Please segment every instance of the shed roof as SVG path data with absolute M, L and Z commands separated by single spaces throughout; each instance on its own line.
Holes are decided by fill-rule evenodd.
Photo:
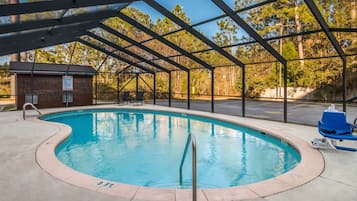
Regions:
M 95 69 L 90 66 L 78 65 L 56 64 L 41 63 L 23 62 L 10 62 L 10 66 L 9 69 L 10 73 L 27 74 L 32 74 L 30 73 L 39 74 L 64 75 L 66 74 L 71 75 L 96 75 L 97 73 Z

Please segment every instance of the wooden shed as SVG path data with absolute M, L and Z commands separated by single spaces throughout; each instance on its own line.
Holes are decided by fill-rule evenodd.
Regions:
M 23 104 L 26 102 L 32 103 L 39 108 L 57 107 L 90 105 L 93 104 L 93 76 L 98 73 L 92 67 L 79 65 L 53 64 L 22 62 L 10 62 L 9 72 L 13 74 L 14 79 L 12 88 L 14 89 L 15 98 L 17 109 L 22 109 Z

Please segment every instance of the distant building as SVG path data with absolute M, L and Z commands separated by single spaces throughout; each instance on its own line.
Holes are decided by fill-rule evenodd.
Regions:
M 89 66 L 58 64 L 33 63 L 29 62 L 10 62 L 9 72 L 15 77 L 11 87 L 15 93 L 15 100 L 17 109 L 21 109 L 23 104 L 26 102 L 32 103 L 39 108 L 55 107 L 76 106 L 89 105 L 93 104 L 93 76 L 97 74 L 96 70 Z

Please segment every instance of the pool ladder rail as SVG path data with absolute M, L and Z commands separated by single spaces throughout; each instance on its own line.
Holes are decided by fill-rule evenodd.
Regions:
M 23 108 L 23 118 L 25 121 L 26 115 L 26 108 L 27 106 L 31 106 L 32 108 L 33 109 L 39 113 L 39 115 L 43 115 L 42 114 L 36 106 L 35 107 L 32 103 L 26 102 L 28 103 L 24 103 Z
M 182 171 L 183 165 L 187 154 L 189 143 L 190 145 L 190 141 L 192 145 L 192 199 L 193 201 L 197 201 L 197 166 L 196 155 L 197 157 L 196 148 L 196 139 L 194 135 L 194 134 L 189 133 L 185 146 L 183 154 L 180 165 L 179 172 L 179 182 L 181 187 L 182 185 Z

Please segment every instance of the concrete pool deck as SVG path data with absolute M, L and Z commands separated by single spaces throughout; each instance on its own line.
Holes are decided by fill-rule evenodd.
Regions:
M 22 120 L 22 111 L 15 111 L 13 112 L 4 112 L 0 113 L 0 150 L 2 162 L 0 169 L 0 184 L 1 200 L 54 200 L 63 201 L 64 199 L 73 200 L 143 200 L 190 200 L 190 191 L 184 190 L 180 193 L 176 193 L 175 190 L 168 190 L 167 195 L 154 193 L 150 196 L 146 193 L 135 193 L 132 199 L 121 197 L 116 197 L 96 192 L 72 185 L 59 180 L 45 172 L 36 162 L 35 155 L 37 148 L 40 144 L 60 130 L 58 127 L 37 121 L 29 120 Z M 275 194 L 267 197 L 264 196 L 253 200 L 357 200 L 357 174 L 355 173 L 357 168 L 357 153 L 331 150 L 321 150 L 325 163 L 325 169 L 320 176 L 308 183 L 290 190 Z M 233 117 L 236 121 L 257 125 L 263 129 L 274 129 L 277 131 L 283 131 L 284 135 L 296 137 L 309 142 L 312 138 L 319 137 L 316 127 L 312 127 L 288 124 L 263 120 L 259 120 L 247 118 Z M 244 199 L 247 192 L 236 192 L 228 191 L 223 195 L 219 195 L 212 191 L 209 196 L 200 194 L 200 200 L 234 200 Z M 40 110 L 46 113 L 53 112 L 65 109 L 63 108 Z M 153 109 L 164 107 L 149 105 L 144 105 L 143 108 L 149 108 Z M 357 147 L 357 142 L 349 142 L 348 145 Z M 228 118 L 232 117 L 225 115 L 219 115 Z M 36 114 L 29 111 L 28 114 Z M 101 108 L 97 106 L 92 108 Z M 67 108 L 71 110 L 76 108 Z

